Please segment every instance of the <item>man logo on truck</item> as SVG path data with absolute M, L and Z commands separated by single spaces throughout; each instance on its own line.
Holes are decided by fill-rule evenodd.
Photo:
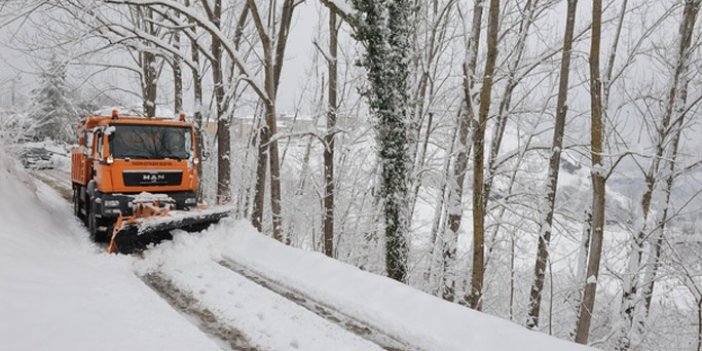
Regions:
M 148 183 L 155 184 L 161 182 L 166 181 L 166 178 L 164 174 L 143 174 L 142 179 L 142 183 Z

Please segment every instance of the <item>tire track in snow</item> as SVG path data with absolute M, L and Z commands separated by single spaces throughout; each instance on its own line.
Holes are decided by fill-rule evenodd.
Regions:
M 333 323 L 338 325 L 346 330 L 363 338 L 388 351 L 420 351 L 420 350 L 374 327 L 347 315 L 322 301 L 318 301 L 302 292 L 273 280 L 265 277 L 251 269 L 229 259 L 225 259 L 217 262 L 218 264 L 281 296 Z
M 224 322 L 220 321 L 213 312 L 202 306 L 196 298 L 190 294 L 180 289 L 170 280 L 157 273 L 150 273 L 140 277 L 144 283 L 157 293 L 162 298 L 177 311 L 189 318 L 186 318 L 204 333 L 216 339 L 222 344 L 227 345 L 231 350 L 244 351 L 260 351 L 250 343 L 243 333 Z

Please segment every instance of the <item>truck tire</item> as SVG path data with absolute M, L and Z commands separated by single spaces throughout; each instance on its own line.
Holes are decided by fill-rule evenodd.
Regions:
M 81 212 L 82 205 L 80 199 L 80 187 L 76 185 L 73 189 L 73 205 L 74 215 L 78 218 L 82 220 L 84 220 L 83 215 Z
M 107 232 L 99 230 L 101 224 L 101 220 L 95 217 L 94 211 L 91 211 L 88 216 L 88 229 L 92 240 L 99 243 L 103 243 L 107 241 Z

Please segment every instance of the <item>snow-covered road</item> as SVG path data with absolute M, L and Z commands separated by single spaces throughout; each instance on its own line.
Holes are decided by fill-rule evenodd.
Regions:
M 71 190 L 58 171 L 37 176 L 41 181 L 31 182 L 28 175 L 16 169 L 0 154 L 0 193 L 14 201 L 0 203 L 0 239 L 8 244 L 0 247 L 0 349 L 21 350 L 51 349 L 64 350 L 151 350 L 155 349 L 186 350 L 232 349 L 241 350 L 399 350 L 455 351 L 464 350 L 583 350 L 587 348 L 524 329 L 507 321 L 446 302 L 386 278 L 368 273 L 322 255 L 289 247 L 258 233 L 246 222 L 227 219 L 203 232 L 194 234 L 175 231 L 174 238 L 135 256 L 107 255 L 103 248 L 91 243 L 83 226 L 71 214 L 70 204 L 62 198 Z
M 0 160 L 0 193 L 14 201 L 3 201 L 0 214 L 5 225 L 0 231 L 0 239 L 5 243 L 0 249 L 0 350 L 158 350 L 382 350 L 377 346 L 357 336 L 222 266 L 213 261 L 192 263 L 178 258 L 150 266 L 140 262 L 142 258 L 106 254 L 103 247 L 92 244 L 85 229 L 72 215 L 64 193 L 70 194 L 69 183 L 61 180 L 61 170 L 44 170 L 32 172 L 40 181 L 31 182 L 29 175 Z M 136 265 L 143 274 L 135 274 Z

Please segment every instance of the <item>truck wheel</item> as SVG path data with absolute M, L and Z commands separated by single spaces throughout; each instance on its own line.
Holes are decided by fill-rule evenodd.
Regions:
M 74 215 L 80 219 L 83 219 L 83 216 L 81 212 L 80 191 L 80 187 L 74 187 L 73 192 L 73 203 Z
M 92 210 L 88 216 L 88 228 L 90 236 L 93 241 L 102 243 L 107 241 L 107 236 L 105 232 L 99 230 L 100 222 L 95 216 L 94 212 Z

